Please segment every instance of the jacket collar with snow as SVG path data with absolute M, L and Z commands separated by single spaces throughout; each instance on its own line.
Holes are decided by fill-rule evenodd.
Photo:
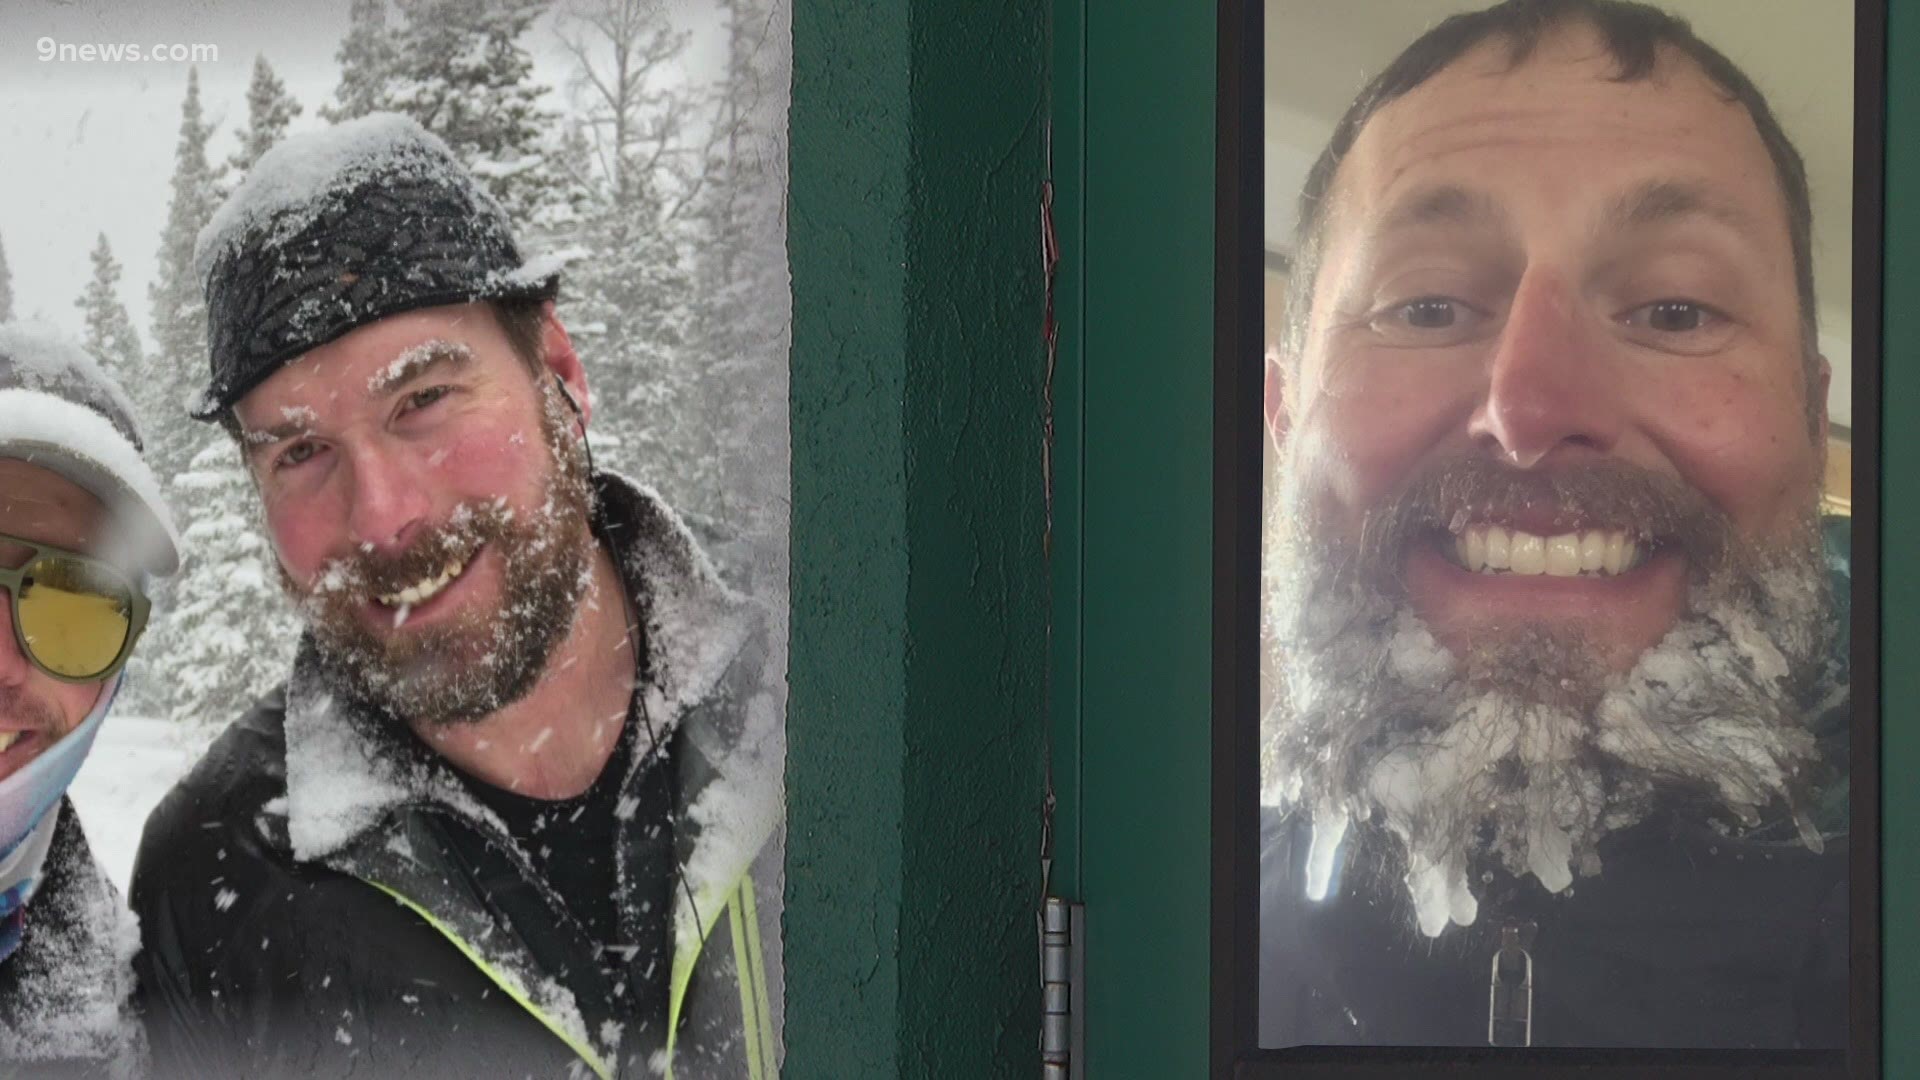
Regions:
M 21 947 L 0 965 L 0 1075 L 9 1075 L 8 1066 L 25 1066 L 29 1075 L 116 1077 L 137 1074 L 146 1043 L 126 1004 L 133 985 L 129 959 L 138 934 L 119 897 L 94 860 L 70 803 L 63 800 L 54 812 L 52 840 L 44 861 L 44 886 L 35 897 Z
M 642 624 L 646 658 L 636 695 L 656 737 L 691 748 L 682 766 L 676 832 L 680 877 L 673 920 L 674 967 L 691 963 L 731 894 L 778 828 L 784 800 L 781 782 L 785 748 L 780 695 L 759 676 L 778 677 L 778 658 L 766 656 L 765 616 L 759 607 L 727 588 L 680 519 L 655 494 L 624 478 L 599 473 L 596 533 L 614 556 Z M 372 710 L 334 694 L 322 681 L 310 639 L 303 639 L 286 692 L 287 837 L 294 857 L 391 886 L 408 859 L 407 811 L 422 807 L 451 814 L 503 840 L 508 832 L 445 761 Z M 563 987 L 528 985 L 534 1003 L 563 1018 L 581 1015 Z M 429 911 L 460 931 L 459 912 Z M 743 694 L 721 688 L 743 677 L 754 684 Z M 630 784 L 649 747 L 641 745 Z M 728 707 L 704 707 L 725 695 Z

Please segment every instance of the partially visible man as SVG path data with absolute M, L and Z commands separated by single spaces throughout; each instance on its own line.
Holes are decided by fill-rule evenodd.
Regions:
M 1263 876 L 1262 1043 L 1834 1048 L 1846 1044 L 1846 679 L 1818 513 L 1829 367 L 1816 350 L 1808 188 L 1801 161 L 1751 81 L 1680 22 L 1651 7 L 1612 0 L 1512 0 L 1440 23 L 1392 62 L 1355 101 L 1306 183 L 1285 350 L 1269 368 L 1269 412 L 1283 470 L 1268 540 L 1269 618 L 1280 685 L 1263 737 L 1269 801 Z
M 135 932 L 117 894 L 96 864 L 65 792 L 87 755 L 118 689 L 147 612 L 145 582 L 178 566 L 173 526 L 142 452 L 125 396 L 81 349 L 49 333 L 0 324 L 0 1075 L 19 1068 L 34 1076 L 127 1076 L 141 1070 L 145 1045 L 126 1005 L 133 978 L 126 961 Z
M 289 680 L 230 728 L 149 819 L 132 893 L 146 945 L 137 966 L 157 1068 L 168 1074 L 274 1076 L 772 1076 L 778 1063 L 782 670 L 759 609 L 724 586 L 677 516 L 648 490 L 590 467 L 584 436 L 592 410 L 586 371 L 553 310 L 554 273 L 524 264 L 503 213 L 437 138 L 400 116 L 377 115 L 285 142 L 264 156 L 203 233 L 213 378 L 200 413 L 234 434 L 256 487 L 286 587 L 307 624 Z

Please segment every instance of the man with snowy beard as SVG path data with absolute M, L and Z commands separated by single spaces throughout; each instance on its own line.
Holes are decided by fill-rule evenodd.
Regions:
M 148 610 L 143 587 L 150 576 L 171 574 L 178 564 L 173 525 L 145 462 L 127 398 L 83 350 L 50 332 L 0 325 L 0 1075 L 102 1077 L 131 1075 L 141 1069 L 144 1046 L 127 1000 L 134 979 L 126 961 L 135 933 L 116 891 L 96 864 L 66 794 L 109 711 Z
M 1281 463 L 1267 541 L 1267 621 L 1276 687 L 1263 727 L 1261 1044 L 1838 1047 L 1846 1044 L 1846 682 L 1818 511 L 1829 367 L 1815 347 L 1809 196 L 1802 163 L 1750 80 L 1679 21 L 1647 6 L 1602 0 L 1512 0 L 1440 23 L 1386 68 L 1352 105 L 1304 187 L 1285 344 L 1268 363 L 1268 418 Z
M 249 468 L 285 584 L 307 623 L 289 680 L 226 732 L 149 819 L 132 887 L 146 945 L 137 966 L 158 1071 L 189 1076 L 772 1076 L 778 1068 L 781 668 L 760 609 L 724 586 L 675 514 L 648 490 L 591 467 L 584 436 L 592 408 L 584 366 L 554 312 L 555 272 L 522 259 L 503 213 L 439 140 L 406 118 L 378 114 L 283 143 L 263 157 L 202 233 L 197 257 L 207 276 L 212 382 L 195 415 L 224 424 Z

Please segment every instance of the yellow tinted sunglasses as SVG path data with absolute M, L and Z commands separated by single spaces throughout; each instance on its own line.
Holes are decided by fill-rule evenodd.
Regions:
M 90 556 L 0 533 L 0 588 L 11 594 L 12 629 L 22 651 L 35 666 L 59 681 L 78 683 L 100 681 L 122 667 L 149 616 L 149 600 L 124 571 Z

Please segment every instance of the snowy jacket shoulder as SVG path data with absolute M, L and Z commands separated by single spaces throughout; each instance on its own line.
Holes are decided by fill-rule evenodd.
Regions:
M 141 1074 L 146 1044 L 129 1007 L 133 978 L 128 964 L 138 933 L 119 896 L 95 863 L 71 804 L 63 801 L 44 868 L 44 881 L 26 910 L 27 920 L 19 949 L 0 963 L 0 1077 L 125 1077 Z
M 599 536 L 614 554 L 644 622 L 647 659 L 637 700 L 675 760 L 677 883 L 668 1031 L 644 1031 L 617 1022 L 619 1000 L 586 935 L 499 822 L 432 751 L 322 687 L 304 642 L 289 682 L 228 730 L 148 820 L 132 888 L 146 941 L 137 967 L 158 1069 L 165 1075 L 334 1076 L 654 1075 L 660 1068 L 677 1077 L 772 1075 L 777 1066 L 783 662 L 762 612 L 723 586 L 676 517 L 657 498 L 618 478 L 599 476 Z M 637 829 L 658 827 L 635 816 L 620 823 L 622 867 Z

